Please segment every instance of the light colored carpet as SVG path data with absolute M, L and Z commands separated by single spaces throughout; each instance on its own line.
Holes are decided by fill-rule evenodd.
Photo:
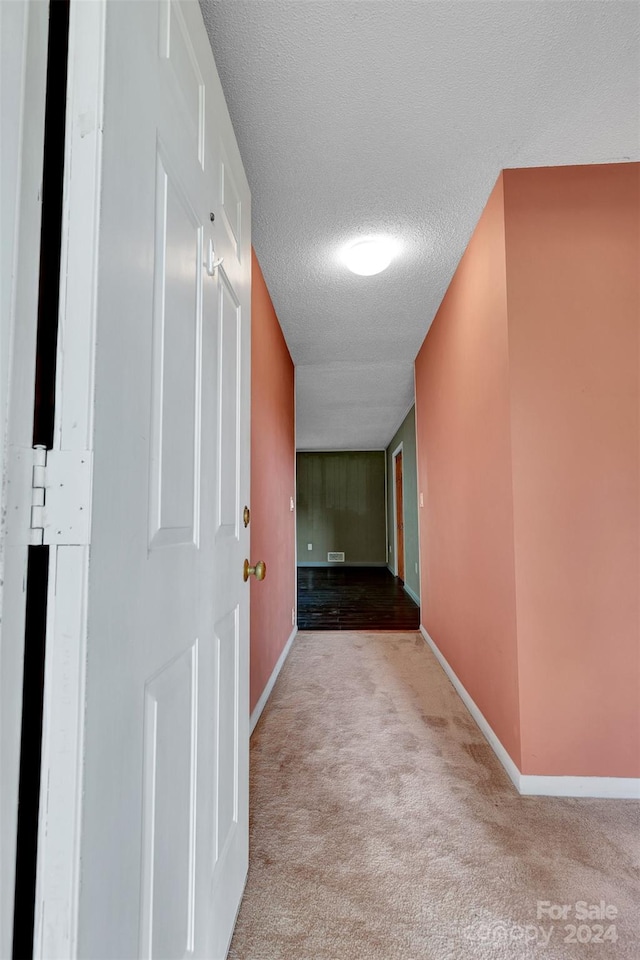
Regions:
M 452 960 L 459 958 L 541 958 L 545 960 L 640 959 L 640 806 L 637 802 L 519 797 L 420 635 L 409 633 L 299 633 L 251 743 L 251 845 L 249 878 L 230 953 L 231 960 Z M 578 900 L 597 905 L 602 900 L 616 908 L 615 942 L 570 943 L 572 922 L 581 938 L 601 939 L 596 919 L 578 923 L 573 917 Z M 571 907 L 566 920 L 537 919 L 538 900 Z M 601 924 L 613 936 L 610 919 Z

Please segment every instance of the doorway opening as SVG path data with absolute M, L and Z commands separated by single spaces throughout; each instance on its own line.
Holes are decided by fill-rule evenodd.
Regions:
M 404 585 L 405 577 L 404 517 L 403 472 L 403 443 L 393 452 L 393 500 L 394 506 L 393 513 L 394 527 L 396 575 L 400 582 Z
M 386 449 L 368 450 L 297 451 L 297 574 L 298 628 L 304 630 L 417 630 L 420 624 L 416 444 L 413 404 Z

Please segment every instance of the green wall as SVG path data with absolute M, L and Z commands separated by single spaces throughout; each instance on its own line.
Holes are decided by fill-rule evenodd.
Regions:
M 369 451 L 363 452 L 297 453 L 297 536 L 298 564 L 327 564 L 327 552 L 332 551 L 345 551 L 345 564 L 386 564 L 385 451 Z M 313 544 L 313 550 L 308 550 L 308 543 Z
M 409 412 L 387 448 L 386 454 L 387 462 L 387 509 L 389 540 L 389 568 L 395 573 L 396 568 L 394 528 L 395 524 L 393 505 L 393 453 L 399 445 L 403 443 L 403 498 L 405 557 L 405 584 L 418 598 L 420 593 L 419 559 L 417 474 L 415 405 Z

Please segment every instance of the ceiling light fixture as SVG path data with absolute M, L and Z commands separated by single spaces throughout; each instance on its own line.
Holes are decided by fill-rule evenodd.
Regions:
M 346 247 L 343 252 L 343 260 L 349 270 L 356 274 L 363 276 L 370 276 L 380 273 L 388 267 L 397 251 L 397 244 L 394 240 L 384 237 L 370 237 L 355 241 Z

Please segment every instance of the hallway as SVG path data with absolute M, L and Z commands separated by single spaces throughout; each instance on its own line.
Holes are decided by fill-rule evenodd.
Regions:
M 637 863 L 638 805 L 632 802 L 518 797 L 481 734 L 418 633 L 299 633 L 251 742 L 250 875 L 229 956 L 233 960 L 460 960 L 468 957 L 561 960 L 592 956 L 630 960 L 640 955 Z M 616 908 L 615 943 L 607 939 L 596 946 L 565 942 L 573 914 L 561 922 L 537 917 L 538 902 L 599 904 L 602 900 Z

